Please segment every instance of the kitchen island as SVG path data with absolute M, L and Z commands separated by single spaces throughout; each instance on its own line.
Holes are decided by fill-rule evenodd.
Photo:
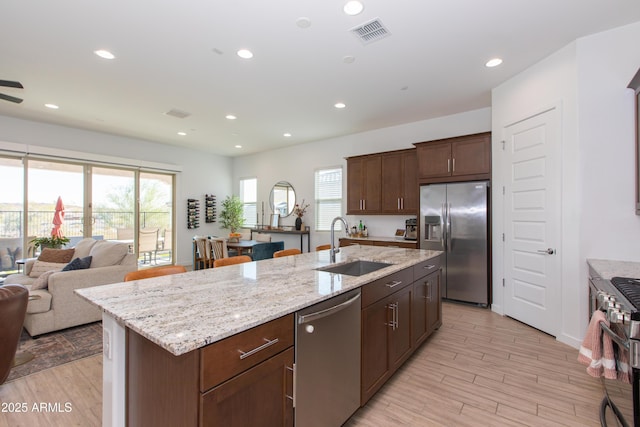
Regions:
M 80 295 L 103 309 L 103 324 L 105 339 L 103 374 L 103 425 L 125 425 L 126 407 L 125 396 L 131 395 L 132 377 L 136 372 L 127 371 L 132 365 L 130 350 L 137 342 L 156 350 L 168 359 L 158 363 L 173 363 L 184 359 L 196 365 L 207 358 L 205 351 L 214 348 L 213 344 L 274 322 L 288 322 L 287 317 L 299 310 L 356 288 L 361 288 L 393 274 L 405 274 L 406 279 L 413 281 L 415 266 L 424 265 L 439 271 L 439 252 L 398 248 L 352 246 L 341 249 L 336 258 L 336 264 L 362 260 L 389 263 L 388 267 L 360 276 L 350 276 L 315 270 L 329 265 L 329 250 L 261 261 L 215 269 L 207 269 L 176 275 L 88 288 L 76 291 Z M 204 369 L 195 376 L 206 377 Z M 201 380 L 199 393 L 205 391 Z M 179 394 L 179 383 L 175 392 Z M 431 295 L 436 295 L 430 287 Z

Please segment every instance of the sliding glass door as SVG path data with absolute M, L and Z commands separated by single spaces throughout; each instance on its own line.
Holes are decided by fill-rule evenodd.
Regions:
M 32 252 L 24 249 L 24 236 L 23 229 L 25 223 L 23 214 L 24 210 L 24 176 L 22 160 L 18 158 L 0 158 L 0 179 L 3 183 L 0 201 L 0 278 L 17 272 L 18 265 L 16 261 L 26 257 L 32 256 Z

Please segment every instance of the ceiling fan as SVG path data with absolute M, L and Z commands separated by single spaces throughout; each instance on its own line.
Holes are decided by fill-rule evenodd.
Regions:
M 16 81 L 0 80 L 0 86 L 15 88 L 23 89 L 24 88 L 22 84 L 21 83 Z M 16 103 L 20 103 L 24 100 L 23 99 L 0 93 L 0 99 Z

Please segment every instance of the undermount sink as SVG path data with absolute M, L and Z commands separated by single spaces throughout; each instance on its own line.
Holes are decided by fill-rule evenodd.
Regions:
M 354 276 L 359 276 L 367 274 L 392 265 L 394 264 L 378 262 L 358 260 L 342 264 L 328 266 L 317 268 L 316 270 L 339 274 Z

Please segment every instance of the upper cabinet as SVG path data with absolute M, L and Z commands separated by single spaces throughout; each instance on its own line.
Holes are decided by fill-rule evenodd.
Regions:
M 411 149 L 347 158 L 347 214 L 351 215 L 362 214 L 417 214 L 418 208 L 418 187 L 416 150 Z
M 347 214 L 360 214 L 379 213 L 381 205 L 382 162 L 380 155 L 368 155 L 366 156 L 351 157 L 347 159 Z
M 418 180 L 417 157 L 415 148 L 396 152 L 382 153 L 382 212 L 392 214 L 416 214 L 418 210 Z
M 480 179 L 489 179 L 491 174 L 491 133 L 482 133 L 426 142 L 416 143 L 418 170 L 418 179 L 420 183 L 458 181 Z

